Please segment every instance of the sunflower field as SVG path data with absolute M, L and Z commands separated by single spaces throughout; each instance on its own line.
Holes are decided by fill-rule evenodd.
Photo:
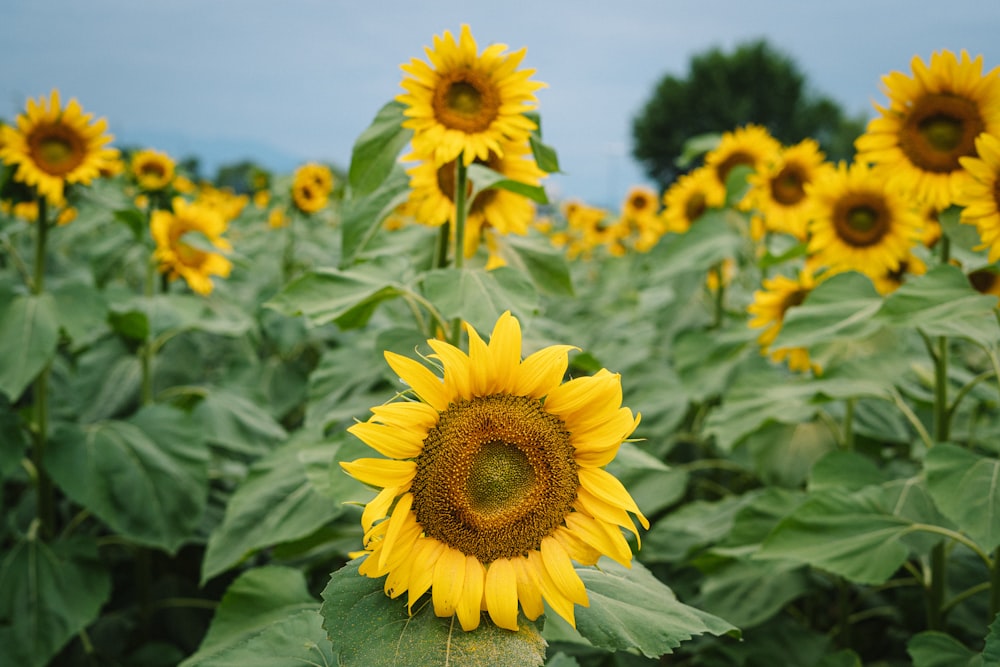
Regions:
M 788 147 L 754 124 L 692 139 L 687 171 L 662 193 L 637 185 L 615 211 L 582 200 L 550 201 L 544 179 L 561 170 L 556 147 L 546 144 L 535 92 L 544 85 L 505 44 L 479 46 L 465 25 L 402 66 L 402 81 L 357 140 L 346 172 L 311 162 L 286 175 L 253 170 L 241 192 L 198 179 L 156 148 L 115 149 L 110 124 L 52 90 L 0 127 L 0 666 L 610 666 L 807 667 L 1000 665 L 1000 71 L 963 52 L 928 53 L 882 79 L 886 100 L 857 141 L 854 162 L 833 164 L 812 138 Z

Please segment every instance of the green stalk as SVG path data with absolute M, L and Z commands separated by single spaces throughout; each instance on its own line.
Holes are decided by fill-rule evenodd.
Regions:
M 994 552 L 993 562 L 991 567 L 990 598 L 990 603 L 989 622 L 990 624 L 1000 611 L 1000 546 Z
M 946 442 L 949 437 L 948 382 L 947 374 L 948 360 L 948 337 L 940 336 L 937 341 L 937 350 L 933 356 L 935 369 L 934 435 L 935 443 Z M 947 556 L 944 543 L 940 542 L 931 550 L 931 578 L 928 593 L 928 629 L 933 630 L 944 630 L 944 602 L 946 583 Z M 942 255 L 946 258 L 947 246 L 942 248 Z
M 285 234 L 285 243 L 282 258 L 282 283 L 287 284 L 291 278 L 294 266 L 295 239 L 294 230 L 295 220 L 298 215 L 295 211 L 289 213 Z
M 853 422 L 856 400 L 854 397 L 846 400 L 843 428 L 843 444 L 846 451 L 854 451 L 854 441 Z
M 438 239 L 435 248 L 433 263 L 433 268 L 438 269 L 447 267 L 448 263 L 451 225 L 447 220 L 439 229 Z
M 723 280 L 723 264 L 720 262 L 713 267 L 712 269 L 717 279 L 717 289 L 715 294 L 713 322 L 711 328 L 715 329 L 721 326 L 724 314 L 724 306 L 725 286 Z
M 37 475 L 37 515 L 40 525 L 40 533 L 43 538 L 50 538 L 54 533 L 55 518 L 54 507 L 54 490 L 51 479 L 46 472 L 44 465 L 48 428 L 48 381 L 51 369 L 51 361 L 44 366 L 34 381 L 35 426 L 32 459 Z M 44 283 L 48 222 L 47 199 L 43 196 L 38 196 L 38 207 L 37 232 L 34 275 L 31 287 L 33 295 L 38 296 L 44 292 Z
M 140 353 L 141 369 L 141 405 L 145 406 L 153 403 L 152 362 L 154 353 L 152 342 L 152 332 L 147 330 L 146 339 Z M 152 310 L 152 298 L 155 292 L 156 274 L 156 266 L 155 261 L 151 255 L 147 260 L 144 284 L 144 293 L 147 319 Z M 155 204 L 151 204 L 147 212 L 147 229 L 151 221 L 152 214 L 155 208 Z
M 454 199 L 455 207 L 455 233 L 454 268 L 461 269 L 464 265 L 465 230 L 467 214 L 467 167 L 464 162 L 464 155 L 460 155 L 456 161 L 455 195 Z M 461 317 L 456 317 L 452 323 L 451 343 L 458 347 L 461 337 Z

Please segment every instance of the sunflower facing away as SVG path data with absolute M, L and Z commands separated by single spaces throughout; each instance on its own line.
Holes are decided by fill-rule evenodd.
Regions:
M 184 235 L 190 233 L 199 233 L 203 236 L 202 243 L 206 242 L 220 251 L 228 251 L 232 246 L 222 236 L 227 226 L 226 220 L 218 210 L 198 203 L 189 203 L 179 197 L 173 199 L 173 211 L 154 210 L 151 217 L 151 232 L 157 247 L 153 256 L 159 263 L 159 271 L 168 273 L 171 281 L 182 276 L 194 292 L 204 295 L 209 294 L 213 288 L 210 276 L 227 277 L 231 270 L 231 262 L 219 252 L 211 252 L 186 241 Z
M 763 289 L 755 291 L 753 302 L 746 308 L 752 317 L 748 323 L 751 328 L 765 328 L 758 338 L 761 355 L 770 357 L 775 362 L 788 361 L 789 370 L 805 372 L 811 369 L 816 373 L 820 372 L 819 366 L 811 361 L 807 348 L 783 348 L 771 352 L 770 347 L 780 332 L 786 312 L 790 308 L 800 305 L 818 283 L 810 270 L 803 268 L 795 278 L 779 275 L 764 280 L 762 284 Z
M 1000 259 L 1000 135 L 983 134 L 975 141 L 977 157 L 963 157 L 960 162 L 971 177 L 959 193 L 956 201 L 964 207 L 960 215 L 960 222 L 976 226 L 982 243 L 981 248 L 989 248 L 989 259 L 991 263 Z
M 415 360 L 386 351 L 386 360 L 418 400 L 396 401 L 372 408 L 374 417 L 347 430 L 387 458 L 365 458 L 340 464 L 351 476 L 382 491 L 366 506 L 362 518 L 365 552 L 359 572 L 372 578 L 386 577 L 384 591 L 394 599 L 407 591 L 409 608 L 429 589 L 436 616 L 457 617 L 464 630 L 476 629 L 485 610 L 497 626 L 517 631 L 518 605 L 530 621 L 544 613 L 543 600 L 566 621 L 575 625 L 574 604 L 588 606 L 588 595 L 572 561 L 591 566 L 604 554 L 629 567 L 633 553 L 619 527 L 637 534 L 630 512 L 648 529 L 648 523 L 623 485 L 603 468 L 640 421 L 622 404 L 620 377 L 607 371 L 562 382 L 572 345 L 551 345 L 521 360 L 521 332 L 518 320 L 506 312 L 498 319 L 488 344 L 469 326 L 469 354 L 438 340 L 428 340 L 443 371 L 443 379 Z
M 863 163 L 846 164 L 841 162 L 833 173 L 818 182 L 807 185 L 807 194 L 814 202 L 808 249 L 816 266 L 824 266 L 839 270 L 854 269 L 873 278 L 898 269 L 900 262 L 909 256 L 911 247 L 918 242 L 922 229 L 920 214 L 899 192 L 888 188 L 882 171 L 874 171 Z
M 961 167 L 960 158 L 974 155 L 976 138 L 984 131 L 1000 135 L 1000 70 L 996 69 L 982 75 L 983 56 L 972 60 L 964 49 L 959 60 L 951 50 L 932 53 L 929 68 L 918 56 L 912 59 L 913 78 L 897 71 L 883 77 L 883 85 L 890 102 L 887 107 L 875 105 L 881 115 L 870 121 L 864 134 L 856 140 L 857 160 L 886 166 L 891 187 L 898 186 L 925 203 L 943 211 L 953 202 L 968 174 Z
M 48 100 L 43 96 L 36 101 L 29 98 L 25 113 L 17 116 L 16 125 L 3 125 L 0 129 L 0 160 L 16 167 L 15 179 L 33 187 L 53 204 L 61 204 L 64 198 L 64 189 L 67 184 L 88 184 L 101 175 L 103 169 L 111 170 L 118 157 L 117 149 L 107 147 L 114 137 L 106 132 L 107 124 L 105 119 L 92 120 L 92 114 L 84 112 L 75 98 L 62 107 L 58 90 L 53 90 Z
M 131 158 L 131 172 L 140 188 L 147 191 L 161 191 L 172 183 L 175 173 L 175 162 L 166 154 L 157 150 L 146 149 L 136 152 Z
M 537 125 L 524 114 L 538 106 L 535 91 L 545 84 L 529 80 L 534 69 L 517 69 L 527 50 L 507 53 L 505 44 L 491 44 L 480 54 L 468 25 L 462 25 L 458 42 L 448 30 L 441 37 L 435 36 L 433 48 L 424 49 L 430 64 L 416 58 L 401 66 L 406 75 L 400 85 L 407 91 L 395 98 L 406 106 L 404 126 L 414 130 L 412 145 L 417 152 L 431 155 L 434 162 L 440 165 L 462 156 L 466 166 L 476 159 L 488 160 L 490 152 L 503 156 L 503 140 L 519 143 L 526 141 Z

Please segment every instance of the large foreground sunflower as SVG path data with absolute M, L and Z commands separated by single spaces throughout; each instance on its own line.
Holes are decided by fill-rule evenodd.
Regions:
M 1000 136 L 982 134 L 976 141 L 976 157 L 963 157 L 960 162 L 971 177 L 959 193 L 956 202 L 964 206 L 960 216 L 961 222 L 976 226 L 982 243 L 982 247 L 989 248 L 989 261 L 994 262 L 1000 259 Z
M 932 53 L 929 68 L 918 56 L 912 59 L 913 78 L 898 71 L 882 77 L 885 91 L 889 98 L 889 107 L 876 106 L 881 115 L 871 120 L 864 134 L 856 140 L 857 160 L 886 166 L 891 185 L 900 187 L 927 204 L 943 210 L 952 203 L 968 176 L 959 163 L 962 157 L 975 155 L 975 138 L 983 132 L 1000 134 L 1000 70 L 996 69 L 982 75 L 982 55 L 972 60 L 964 49 L 959 60 L 951 50 Z
M 406 106 L 404 126 L 415 130 L 412 141 L 415 151 L 430 154 L 439 166 L 463 155 L 466 166 L 476 159 L 486 160 L 491 152 L 503 155 L 502 141 L 524 142 L 537 125 L 524 114 L 538 106 L 534 92 L 545 84 L 529 80 L 534 69 L 517 69 L 527 50 L 507 53 L 505 44 L 491 44 L 480 54 L 468 25 L 462 25 L 458 42 L 448 30 L 441 37 L 435 36 L 433 49 L 425 49 L 430 64 L 416 58 L 400 67 L 407 75 L 400 84 L 407 92 L 395 98 Z
M 107 124 L 105 119 L 92 120 L 92 114 L 84 112 L 75 97 L 62 107 L 58 90 L 53 90 L 48 100 L 43 96 L 36 101 L 29 98 L 25 113 L 17 116 L 16 125 L 0 125 L 0 160 L 16 167 L 15 179 L 35 188 L 53 204 L 63 203 L 65 185 L 75 183 L 88 184 L 106 170 L 112 169 L 118 157 L 118 150 L 106 146 L 114 138 L 106 132 Z
M 806 189 L 813 203 L 808 250 L 815 264 L 839 270 L 854 269 L 873 278 L 897 270 L 919 239 L 922 229 L 922 222 L 919 214 L 909 201 L 897 191 L 888 188 L 882 171 L 874 171 L 863 163 L 846 164 L 841 162 L 835 171 L 821 181 L 809 184 Z
M 633 554 L 619 527 L 638 533 L 628 512 L 634 513 L 645 528 L 648 523 L 627 491 L 617 479 L 603 469 L 638 424 L 638 418 L 622 405 L 620 377 L 605 370 L 562 383 L 572 345 L 549 346 L 521 360 L 521 331 L 517 319 L 506 313 L 498 319 L 488 344 L 469 326 L 469 354 L 439 340 L 428 340 L 443 371 L 443 379 L 412 359 L 386 351 L 385 358 L 418 400 L 393 402 L 372 408 L 374 417 L 347 430 L 387 458 L 366 458 L 340 464 L 351 476 L 382 491 L 366 506 L 362 518 L 366 558 L 359 572 L 373 578 L 386 576 L 384 590 L 393 599 L 408 591 L 409 608 L 430 589 L 435 614 L 442 617 L 457 616 L 464 631 L 478 627 L 484 609 L 497 626 L 517 630 L 518 605 L 531 621 L 543 613 L 543 600 L 566 621 L 575 625 L 574 604 L 588 606 L 588 595 L 572 561 L 592 566 L 604 554 L 629 567 Z
M 178 197 L 173 200 L 172 211 L 154 210 L 151 217 L 151 232 L 157 247 L 153 256 L 159 264 L 159 271 L 168 274 L 171 281 L 182 276 L 194 292 L 207 296 L 212 290 L 211 275 L 227 277 L 231 270 L 231 262 L 221 253 L 232 247 L 222 236 L 227 226 L 225 218 L 217 209 L 197 203 L 189 203 Z M 199 233 L 203 236 L 202 243 L 206 242 L 220 251 L 214 252 L 198 247 L 184 238 L 188 233 Z

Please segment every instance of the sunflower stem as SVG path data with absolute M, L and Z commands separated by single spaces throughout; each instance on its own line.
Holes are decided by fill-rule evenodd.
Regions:
M 152 344 L 152 333 L 147 325 L 146 337 L 140 353 L 141 369 L 141 405 L 145 406 L 153 403 L 152 365 L 154 352 Z M 152 311 L 152 299 L 155 293 L 156 281 L 156 262 L 151 255 L 147 260 L 144 284 L 144 299 L 147 319 Z M 151 223 L 153 212 L 156 207 L 151 198 L 147 214 L 147 229 Z
M 713 329 L 719 328 L 722 324 L 724 313 L 724 308 L 725 286 L 723 280 L 723 264 L 720 262 L 712 268 L 716 278 L 717 284 L 717 288 L 714 297 L 714 306 L 713 321 L 711 327 Z
M 1000 546 L 994 552 L 993 560 L 991 570 L 990 593 L 990 609 L 988 622 L 991 623 L 1000 611 Z
M 51 359 L 45 365 L 35 379 L 33 388 L 35 427 L 32 460 L 37 476 L 37 515 L 40 525 L 40 533 L 43 538 L 50 538 L 54 533 L 54 488 L 45 468 L 44 461 L 47 443 L 48 423 L 48 383 L 51 367 Z M 43 196 L 38 196 L 38 207 L 37 231 L 34 275 L 31 287 L 33 295 L 38 296 L 44 292 L 44 283 L 48 222 L 47 199 Z
M 948 380 L 947 376 L 948 356 L 948 337 L 942 336 L 936 340 L 936 351 L 932 354 L 935 370 L 934 431 L 934 443 L 945 442 L 949 439 Z M 930 630 L 942 630 L 944 625 L 944 600 L 946 585 L 946 576 L 947 556 L 944 543 L 942 542 L 934 546 L 931 552 L 931 579 L 928 594 L 928 626 Z M 946 245 L 942 250 L 942 257 L 946 262 L 947 251 Z
M 464 160 L 464 154 L 460 154 L 456 161 L 455 195 L 454 199 L 455 209 L 455 230 L 454 265 L 455 269 L 462 269 L 464 264 L 465 230 L 467 214 L 467 167 Z M 451 343 L 457 347 L 460 342 L 462 317 L 455 317 L 452 323 Z
M 282 284 L 286 286 L 292 276 L 294 265 L 294 256 L 295 240 L 294 229 L 297 213 L 291 212 L 288 217 L 285 233 L 285 241 L 282 258 Z

